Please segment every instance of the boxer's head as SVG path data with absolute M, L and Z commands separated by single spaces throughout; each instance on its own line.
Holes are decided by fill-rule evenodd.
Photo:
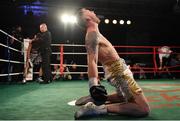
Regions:
M 100 19 L 98 18 L 94 12 L 95 11 L 91 11 L 87 9 L 83 8 L 81 9 L 80 9 L 77 16 L 78 16 L 79 23 L 78 21 L 79 25 L 83 26 L 81 27 L 86 27 L 88 23 L 88 22 L 92 21 L 98 24 L 100 23 Z

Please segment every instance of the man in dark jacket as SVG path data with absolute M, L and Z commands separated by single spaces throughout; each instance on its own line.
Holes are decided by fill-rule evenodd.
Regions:
M 43 77 L 43 81 L 39 82 L 42 84 L 47 84 L 51 82 L 52 78 L 50 63 L 51 57 L 51 34 L 48 30 L 47 25 L 45 23 L 41 23 L 43 24 L 40 24 L 41 38 L 40 36 L 39 43 L 40 48 L 39 50 L 41 54 L 42 58 L 42 69 Z

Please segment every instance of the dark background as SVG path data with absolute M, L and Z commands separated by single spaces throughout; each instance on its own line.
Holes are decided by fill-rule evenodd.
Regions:
M 68 39 L 70 43 L 83 43 L 84 33 L 79 28 L 67 26 L 66 28 L 60 21 L 58 18 L 58 13 L 62 12 L 65 10 L 76 10 L 79 8 L 84 7 L 89 8 L 95 11 L 99 15 L 104 16 L 101 18 L 102 22 L 100 25 L 100 29 L 103 34 L 115 45 L 175 45 L 179 44 L 180 34 L 180 11 L 174 9 L 178 1 L 174 0 L 40 0 L 41 4 L 35 5 L 35 0 L 0 0 L 1 29 L 8 31 L 12 30 L 12 26 L 19 25 L 23 26 L 25 36 L 30 36 L 39 31 L 39 23 L 43 22 L 47 22 L 50 30 L 53 35 L 53 43 L 61 43 L 67 42 Z M 105 18 L 116 19 L 122 19 L 126 20 L 130 19 L 132 21 L 132 25 L 115 25 L 111 24 L 107 25 L 103 23 Z M 38 6 L 43 7 L 38 11 L 42 12 L 43 10 L 47 14 L 38 15 L 34 15 L 33 11 L 25 15 L 22 6 Z
M 48 27 L 52 34 L 53 43 L 81 44 L 84 44 L 84 31 L 76 26 L 68 25 L 66 26 L 60 22 L 59 17 L 60 14 L 67 10 L 75 12 L 78 9 L 83 7 L 88 8 L 94 11 L 97 15 L 101 16 L 101 22 L 99 26 L 101 33 L 114 45 L 121 45 L 150 46 L 148 45 L 156 46 L 169 45 L 167 46 L 176 45 L 176 46 L 180 45 L 180 12 L 179 3 L 175 0 L 39 0 L 37 3 L 37 0 L 0 0 L 0 17 L 1 15 L 0 23 L 1 21 L 0 28 L 3 30 L 10 33 L 13 27 L 20 24 L 23 28 L 23 33 L 25 37 L 33 37 L 35 33 L 39 32 L 39 25 L 42 21 L 48 23 Z M 122 55 L 123 58 L 131 60 L 135 63 L 141 62 L 153 67 L 153 59 L 152 55 Z M 120 19 L 133 21 L 131 25 L 122 25 L 105 24 L 104 21 L 105 18 L 109 18 L 111 20 L 115 19 L 120 20 Z M 85 59 L 79 59 L 79 56 L 75 55 L 67 57 L 71 60 L 80 60 L 76 64 L 81 64 L 86 63 L 85 57 L 81 57 Z M 150 49 L 146 50 L 142 49 L 118 49 L 119 52 L 134 51 L 153 51 Z M 71 52 L 85 52 L 81 48 L 73 47 L 65 50 Z M 6 38 L 2 36 L 0 42 L 5 42 Z M 59 48 L 53 49 L 59 52 Z M 27 9 L 23 8 L 23 6 L 29 7 Z M 33 10 L 32 6 L 37 6 Z

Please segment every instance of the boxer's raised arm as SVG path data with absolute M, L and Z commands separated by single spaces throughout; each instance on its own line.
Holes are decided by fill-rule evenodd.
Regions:
M 88 69 L 89 85 L 90 87 L 96 85 L 98 85 L 98 70 L 97 66 L 98 56 L 98 39 L 97 34 L 94 30 L 93 32 L 89 32 L 86 37 L 85 43 L 87 52 L 87 57 Z

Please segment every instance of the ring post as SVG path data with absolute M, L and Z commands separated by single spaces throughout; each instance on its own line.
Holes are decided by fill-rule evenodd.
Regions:
M 62 77 L 63 73 L 63 53 L 64 55 L 63 45 L 60 45 L 60 74 Z
M 153 47 L 153 57 L 154 67 L 153 71 L 154 69 L 154 76 L 156 74 L 157 70 L 156 55 L 156 47 Z

